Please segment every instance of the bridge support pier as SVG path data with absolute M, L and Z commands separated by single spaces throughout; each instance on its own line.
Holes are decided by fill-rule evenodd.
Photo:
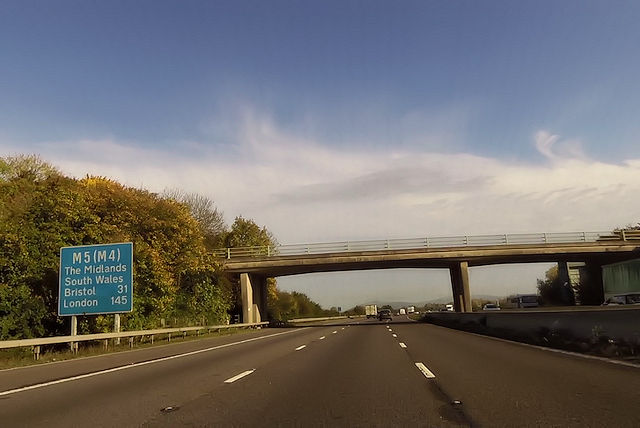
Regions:
M 261 275 L 245 273 L 240 274 L 240 282 L 242 305 L 242 323 L 251 323 L 260 322 L 266 318 L 267 304 L 267 278 Z
M 562 287 L 562 298 L 565 304 L 574 305 L 576 302 L 576 292 L 574 287 L 578 284 L 573 284 L 571 278 L 571 270 L 570 263 L 566 261 L 558 261 L 558 279 Z
M 603 265 L 601 262 L 596 261 L 586 262 L 584 273 L 585 273 L 584 281 L 592 286 L 590 287 L 594 294 L 591 298 L 592 298 L 591 304 L 597 304 L 604 301 L 604 288 L 603 273 L 602 269 Z
M 568 263 L 569 276 L 570 280 L 570 284 L 575 296 L 576 305 L 593 305 L 602 303 L 604 299 L 603 279 L 602 268 L 603 264 L 607 264 L 602 259 L 596 258 L 591 258 L 579 263 Z
M 559 261 L 558 264 L 558 278 L 562 285 L 563 284 L 571 284 L 571 281 L 569 271 L 569 263 L 566 261 Z
M 472 312 L 471 299 L 469 284 L 468 262 L 464 261 L 455 264 L 450 267 L 450 273 L 453 296 L 453 300 L 454 310 L 457 312 Z

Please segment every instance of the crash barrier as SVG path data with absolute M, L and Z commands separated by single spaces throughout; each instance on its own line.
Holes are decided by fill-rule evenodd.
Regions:
M 590 308 L 567 310 L 533 310 L 482 312 L 473 313 L 435 312 L 426 314 L 423 319 L 428 322 L 446 325 L 453 324 L 471 327 L 477 326 L 489 333 L 493 331 L 511 332 L 517 335 L 534 337 L 541 334 L 554 335 L 559 335 L 587 341 L 602 338 L 617 341 L 623 341 L 640 344 L 640 307 L 595 308 Z
M 73 352 L 78 353 L 78 342 L 97 341 L 103 341 L 105 350 L 108 346 L 109 339 L 115 339 L 128 338 L 130 347 L 133 347 L 135 337 L 148 337 L 152 344 L 156 335 L 167 335 L 167 340 L 170 341 L 173 333 L 186 337 L 190 331 L 198 335 L 203 331 L 211 332 L 225 329 L 244 328 L 251 328 L 265 326 L 269 324 L 268 322 L 260 322 L 258 323 L 244 323 L 224 325 L 204 326 L 170 328 L 147 330 L 116 332 L 118 333 L 101 333 L 81 335 L 60 336 L 41 338 L 0 341 L 0 349 L 28 347 L 32 348 L 34 355 L 34 359 L 38 360 L 40 356 L 42 346 L 69 343 Z

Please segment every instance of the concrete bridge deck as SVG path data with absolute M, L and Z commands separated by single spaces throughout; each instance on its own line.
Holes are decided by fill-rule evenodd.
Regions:
M 224 261 L 225 271 L 229 273 L 257 273 L 268 276 L 281 276 L 319 272 L 398 268 L 448 268 L 454 264 L 465 261 L 471 266 L 479 266 L 495 264 L 518 263 L 583 261 L 598 261 L 601 265 L 640 257 L 640 240 L 636 241 L 614 241 L 566 244 L 542 244 L 456 247 L 395 250 L 359 251 L 336 253 L 239 257 Z
M 271 277 L 322 272 L 399 268 L 446 268 L 450 271 L 455 311 L 471 312 L 468 267 L 475 266 L 516 263 L 553 262 L 565 265 L 559 274 L 568 278 L 567 262 L 584 262 L 593 274 L 601 278 L 601 266 L 640 257 L 640 230 L 621 230 L 612 232 L 553 233 L 443 237 L 394 240 L 386 240 L 307 244 L 282 245 L 275 247 L 256 247 L 218 249 L 215 254 L 224 260 L 224 270 L 232 276 L 239 275 L 243 302 L 243 322 L 257 322 L 261 320 L 260 311 L 266 309 L 266 278 Z

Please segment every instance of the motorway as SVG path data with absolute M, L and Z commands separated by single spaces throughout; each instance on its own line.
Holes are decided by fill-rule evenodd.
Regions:
M 0 425 L 4 427 L 136 426 L 163 427 L 190 426 L 286 427 L 309 426 L 397 426 L 460 427 L 473 426 L 496 427 L 518 426 L 547 427 L 640 427 L 640 367 L 556 352 L 412 321 L 401 315 L 389 323 L 360 319 L 331 325 L 321 324 L 303 328 L 264 329 L 243 334 L 216 337 L 101 356 L 0 371 Z

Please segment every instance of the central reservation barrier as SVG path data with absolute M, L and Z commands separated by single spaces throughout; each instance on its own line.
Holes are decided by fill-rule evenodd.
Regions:
M 624 342 L 636 347 L 640 347 L 640 307 L 633 307 L 607 308 L 588 307 L 578 310 L 528 310 L 462 313 L 448 312 L 434 312 L 425 314 L 424 321 L 444 326 L 485 333 L 491 335 L 505 333 L 514 337 L 526 337 L 545 340 L 556 337 L 562 337 L 563 339 L 590 342 L 605 340 L 615 342 Z

